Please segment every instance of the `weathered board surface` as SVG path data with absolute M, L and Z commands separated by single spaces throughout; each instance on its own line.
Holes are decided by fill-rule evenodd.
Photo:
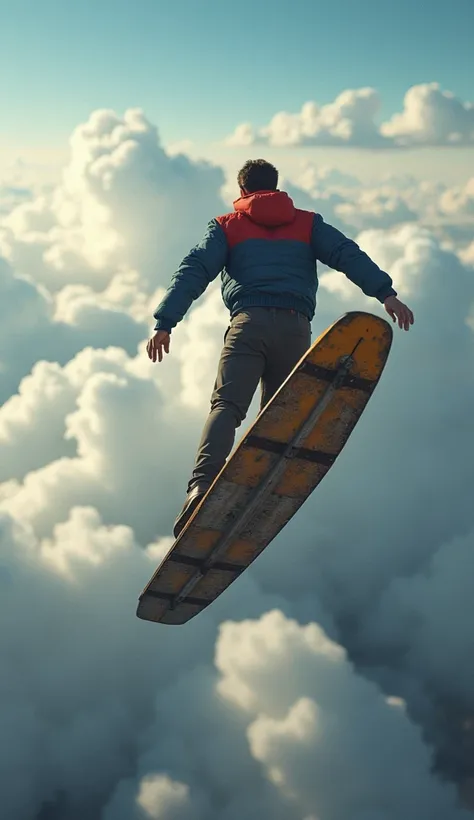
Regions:
M 350 312 L 338 320 L 317 339 L 258 417 L 227 462 L 194 514 L 160 565 L 140 596 L 137 612 L 138 618 L 169 624 L 183 624 L 207 607 L 250 565 L 292 517 L 330 469 L 361 415 L 383 371 L 392 343 L 392 328 L 387 321 L 366 312 Z

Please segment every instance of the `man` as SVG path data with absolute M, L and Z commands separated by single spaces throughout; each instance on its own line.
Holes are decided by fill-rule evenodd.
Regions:
M 164 352 L 169 353 L 171 331 L 185 315 L 192 303 L 222 271 L 222 298 L 230 313 L 230 324 L 226 332 L 211 403 L 211 410 L 203 431 L 184 506 L 176 520 L 173 533 L 178 536 L 223 466 L 234 444 L 236 429 L 244 419 L 258 384 L 262 382 L 261 409 L 267 404 L 311 344 L 311 320 L 314 316 L 318 283 L 316 267 L 317 260 L 343 273 L 367 295 L 379 299 L 394 322 L 407 332 L 414 319 L 411 310 L 398 299 L 389 275 L 381 270 L 354 242 L 325 222 L 319 214 L 297 209 L 288 195 L 278 189 L 278 171 L 269 163 L 261 159 L 247 161 L 237 176 L 241 197 L 234 202 L 234 211 L 210 221 L 203 239 L 183 260 L 154 316 L 156 320 L 155 334 L 148 343 L 147 352 L 153 362 L 162 361 Z

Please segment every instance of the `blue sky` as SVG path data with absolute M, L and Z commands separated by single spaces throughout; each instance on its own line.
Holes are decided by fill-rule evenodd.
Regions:
M 64 143 L 73 128 L 96 108 L 109 107 L 121 114 L 126 107 L 140 106 L 157 125 L 165 142 L 187 139 L 204 142 L 225 137 L 240 122 L 249 120 L 262 125 L 278 110 L 297 111 L 307 99 L 326 104 L 347 87 L 375 86 L 382 97 L 381 117 L 400 110 L 404 92 L 415 83 L 436 81 L 465 101 L 474 99 L 472 41 L 474 26 L 474 0 L 431 0 L 429 6 L 407 0 L 328 0 L 279 0 L 269 3 L 258 0 L 240 0 L 235 4 L 215 0 L 170 2 L 163 0 L 87 0 L 71 4 L 54 0 L 0 0 L 0 28 L 2 32 L 0 106 L 2 113 L 2 142 L 43 146 Z

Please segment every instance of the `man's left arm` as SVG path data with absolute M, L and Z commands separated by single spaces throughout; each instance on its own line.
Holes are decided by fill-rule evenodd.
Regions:
M 384 306 L 385 310 L 394 322 L 398 322 L 399 328 L 407 331 L 414 322 L 414 317 L 410 308 L 398 299 L 391 277 L 384 271 L 379 268 L 376 264 L 356 243 L 334 227 L 324 222 L 320 214 L 315 214 L 314 218 L 311 241 L 314 255 L 322 262 L 330 267 L 343 273 L 367 295 L 378 299 Z
M 320 215 L 316 213 L 313 225 L 312 238 L 312 244 L 315 254 L 319 260 L 328 266 L 345 274 L 347 278 L 355 284 L 368 296 L 375 297 L 382 303 L 390 296 L 397 296 L 391 277 L 379 268 L 376 264 L 356 243 L 334 227 L 324 222 Z

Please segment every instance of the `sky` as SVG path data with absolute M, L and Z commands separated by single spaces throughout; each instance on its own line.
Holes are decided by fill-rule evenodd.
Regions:
M 283 5 L 126 3 L 23 3 L 0 3 L 2 18 L 0 168 L 0 814 L 9 820 L 389 820 L 469 820 L 474 806 L 473 733 L 474 423 L 474 94 L 470 54 L 471 3 L 431 4 L 339 2 Z M 282 185 L 299 208 L 320 212 L 390 274 L 400 296 L 415 312 L 415 324 L 407 334 L 395 327 L 393 345 L 383 377 L 339 459 L 306 504 L 252 566 L 212 606 L 184 627 L 170 628 L 136 619 L 137 598 L 172 542 L 172 524 L 181 505 L 206 414 L 228 317 L 216 280 L 173 332 L 169 356 L 154 366 L 145 354 L 153 313 L 183 255 L 200 239 L 209 219 L 232 209 L 237 168 L 246 158 L 263 154 L 278 163 Z M 312 326 L 314 339 L 347 310 L 363 309 L 385 317 L 384 308 L 339 273 L 318 265 L 318 303 Z M 254 421 L 257 395 L 247 419 Z
M 142 107 L 157 124 L 166 144 L 188 139 L 205 151 L 231 133 L 239 122 L 251 121 L 263 125 L 277 110 L 295 111 L 311 99 L 322 105 L 332 102 L 343 89 L 374 87 L 380 95 L 380 119 L 399 111 L 409 86 L 433 81 L 463 100 L 471 100 L 473 62 L 470 37 L 474 20 L 474 9 L 470 0 L 454 0 L 451 4 L 435 0 L 428 7 L 402 0 L 396 3 L 374 0 L 335 0 L 331 2 L 278 0 L 270 5 L 244 0 L 238 3 L 150 0 L 102 0 L 98 3 L 65 4 L 57 0 L 0 1 L 1 34 L 0 74 L 9 79 L 0 87 L 0 105 L 2 112 L 1 141 L 5 157 L 21 147 L 44 157 L 48 149 L 63 150 L 70 131 L 94 109 L 108 107 L 121 112 L 127 107 Z

